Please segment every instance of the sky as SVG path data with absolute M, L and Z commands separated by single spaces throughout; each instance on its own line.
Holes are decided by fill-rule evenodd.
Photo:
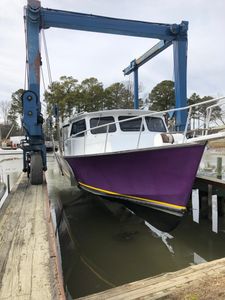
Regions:
M 188 97 L 195 92 L 201 96 L 210 95 L 214 97 L 225 96 L 225 0 L 219 0 L 110 0 L 42 0 L 41 5 L 45 8 L 51 8 L 112 17 L 160 23 L 179 24 L 184 20 L 189 22 L 188 41 L 187 88 Z M 53 81 L 59 80 L 61 75 L 72 76 L 80 81 L 90 77 L 96 77 L 106 87 L 113 83 L 129 80 L 133 82 L 133 74 L 124 77 L 122 70 L 129 65 L 130 61 L 140 56 L 152 47 L 159 40 L 114 35 L 62 29 L 51 29 L 45 31 L 51 71 Z M 0 101 L 11 99 L 11 94 L 20 88 L 24 88 L 25 76 L 25 39 L 23 17 L 23 8 L 26 4 L 27 0 L 0 0 Z M 153 87 L 163 80 L 173 80 L 173 58 L 172 47 L 170 47 L 148 62 L 139 69 L 139 80 L 142 86 L 142 95 L 147 95 Z M 46 84 L 49 84 L 44 56 L 44 52 L 42 50 L 44 76 Z

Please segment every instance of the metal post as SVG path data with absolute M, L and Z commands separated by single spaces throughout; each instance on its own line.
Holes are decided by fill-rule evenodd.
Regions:
M 187 89 L 186 85 L 187 67 L 187 41 L 188 40 L 185 39 L 181 40 L 177 40 L 173 41 L 174 57 L 174 67 L 175 87 L 176 107 L 178 108 L 185 107 L 187 104 Z M 176 130 L 179 131 L 183 131 L 185 127 L 187 116 L 187 112 L 185 111 L 177 111 L 176 114 Z
M 137 146 L 136 148 L 138 149 L 139 147 L 141 135 L 143 126 L 143 118 L 145 117 L 142 116 L 140 129 L 138 137 Z
M 134 71 L 134 109 L 138 109 L 139 107 L 139 98 L 138 83 L 138 69 L 137 67 Z
M 218 204 L 217 195 L 213 195 L 212 198 L 212 231 L 216 233 L 218 233 Z
M 208 219 L 210 219 L 211 221 L 212 217 L 212 185 L 210 184 L 208 184 Z
M 199 201 L 199 190 L 197 189 L 193 189 L 192 192 L 192 209 L 193 221 L 197 223 L 199 223 L 199 206 L 200 208 Z
M 217 157 L 217 170 L 216 168 L 217 172 L 217 178 L 220 179 L 222 178 L 222 157 Z
M 10 177 L 8 173 L 7 178 L 7 183 L 8 195 L 10 192 Z
M 192 108 L 191 106 L 188 113 L 188 117 L 187 118 L 185 127 L 183 137 L 183 142 L 184 142 L 186 137 L 189 124 L 191 118 Z
M 106 151 L 108 139 L 109 127 L 109 125 L 107 125 L 107 129 L 106 136 L 104 150 L 104 154 Z
M 84 134 L 84 154 L 86 154 L 86 139 L 87 131 L 85 131 Z

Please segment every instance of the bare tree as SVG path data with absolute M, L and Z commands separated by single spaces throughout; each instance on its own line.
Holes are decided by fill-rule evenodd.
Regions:
M 11 102 L 6 100 L 1 100 L 0 103 L 0 111 L 3 118 L 3 120 L 4 124 L 8 124 L 8 115 L 11 104 Z

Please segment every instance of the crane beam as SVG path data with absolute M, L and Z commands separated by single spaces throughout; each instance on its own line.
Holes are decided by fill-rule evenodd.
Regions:
M 129 66 L 123 70 L 124 74 L 124 75 L 128 75 L 132 73 L 136 68 L 138 68 L 160 53 L 172 44 L 172 41 L 165 41 L 163 40 L 159 42 L 146 52 L 137 59 L 132 60 Z
M 106 33 L 111 34 L 132 36 L 137 37 L 152 38 L 169 41 L 173 40 L 178 37 L 181 39 L 186 39 L 187 33 L 187 25 L 185 21 L 180 24 L 168 24 L 147 22 L 132 20 L 107 17 L 88 14 L 73 12 L 41 8 L 41 15 L 42 21 L 41 25 L 44 30 L 51 27 L 60 28 L 71 29 L 95 32 Z
M 177 105 L 185 103 L 186 99 L 186 61 L 186 48 L 187 40 L 188 22 L 183 21 L 179 24 L 170 24 L 147 22 L 132 20 L 107 17 L 81 13 L 52 9 L 42 8 L 39 0 L 27 0 L 27 5 L 25 8 L 25 26 L 27 46 L 28 80 L 28 89 L 22 97 L 23 105 L 23 126 L 26 132 L 26 140 L 24 146 L 24 171 L 28 170 L 30 153 L 34 161 L 38 155 L 39 161 L 42 157 L 43 170 L 46 170 L 46 152 L 42 127 L 43 119 L 41 112 L 40 91 L 40 74 L 41 58 L 39 46 L 39 34 L 41 29 L 47 29 L 51 27 L 86 31 L 146 38 L 152 38 L 162 40 L 156 46 L 136 61 L 134 70 L 136 81 L 135 85 L 136 91 L 135 97 L 138 98 L 138 70 L 137 65 L 140 66 L 173 43 L 174 47 L 174 55 L 177 56 L 174 62 L 175 74 L 176 96 L 182 99 L 177 101 Z M 43 180 L 36 180 L 34 175 L 34 184 L 38 184 Z M 184 123 L 184 117 L 179 120 L 181 127 Z

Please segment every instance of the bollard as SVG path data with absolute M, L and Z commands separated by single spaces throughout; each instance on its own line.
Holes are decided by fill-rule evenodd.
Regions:
M 10 177 L 8 173 L 7 178 L 7 183 L 8 195 L 10 192 Z
M 216 168 L 217 172 L 217 178 L 220 179 L 222 178 L 222 157 L 217 157 L 217 170 Z

